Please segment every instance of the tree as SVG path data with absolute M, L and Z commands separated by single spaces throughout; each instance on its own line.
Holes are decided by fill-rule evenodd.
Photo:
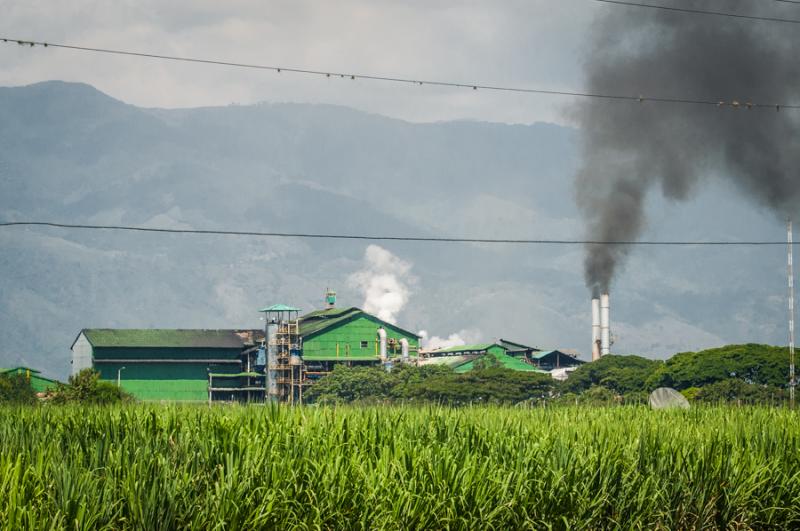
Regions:
M 309 388 L 305 393 L 305 397 L 308 401 L 325 404 L 360 401 L 381 401 L 391 398 L 391 392 L 398 377 L 380 367 L 349 367 L 342 365 L 337 365 L 332 372 L 321 379 Z
M 710 403 L 726 402 L 731 403 L 758 404 L 782 403 L 786 398 L 786 392 L 782 389 L 772 386 L 751 384 L 738 379 L 731 378 L 717 382 L 702 387 L 696 392 L 695 400 Z
M 309 401 L 323 404 L 357 402 L 408 401 L 438 402 L 451 404 L 488 403 L 516 403 L 526 400 L 542 400 L 549 397 L 553 389 L 553 380 L 549 375 L 531 372 L 518 372 L 489 364 L 488 368 L 476 369 L 464 374 L 459 374 L 444 366 L 422 366 L 398 365 L 390 373 L 379 367 L 363 367 L 351 368 L 343 366 L 336 367 L 334 371 L 309 388 L 305 395 Z
M 657 386 L 670 386 L 680 390 L 692 387 L 700 387 L 730 379 L 736 379 L 745 383 L 778 387 L 787 386 L 789 357 L 788 348 L 754 344 L 733 345 L 697 352 L 683 352 L 675 355 L 667 361 L 657 380 L 653 382 Z
M 99 380 L 100 374 L 91 368 L 87 368 L 70 377 L 67 385 L 60 384 L 54 394 L 53 399 L 55 403 L 76 402 L 94 404 L 106 404 L 132 401 L 133 397 L 112 383 Z
M 29 379 L 24 374 L 2 374 L 0 377 L 0 403 L 32 404 L 36 402 L 36 394 L 30 383 Z
M 650 391 L 657 386 L 651 388 L 648 383 L 650 376 L 655 373 L 663 366 L 663 362 L 632 355 L 623 356 L 619 355 L 607 355 L 594 362 L 583 364 L 570 374 L 567 380 L 560 385 L 563 392 L 580 393 L 589 389 L 593 386 L 602 386 L 618 394 L 624 394 L 636 391 Z

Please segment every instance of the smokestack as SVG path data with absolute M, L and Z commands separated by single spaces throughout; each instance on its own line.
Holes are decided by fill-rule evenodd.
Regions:
M 600 358 L 601 323 L 600 312 L 600 298 L 594 298 L 591 300 L 592 320 L 592 361 L 595 361 Z
M 601 295 L 600 302 L 600 336 L 601 341 L 600 350 L 600 355 L 603 356 L 610 354 L 610 307 L 609 294 L 606 293 Z

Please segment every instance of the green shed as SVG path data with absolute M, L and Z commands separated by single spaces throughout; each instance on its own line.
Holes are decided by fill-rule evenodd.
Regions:
M 17 367 L 15 368 L 0 368 L 0 374 L 12 376 L 13 375 L 24 375 L 29 382 L 31 386 L 36 393 L 43 393 L 50 390 L 54 390 L 60 382 L 41 376 L 40 371 L 26 367 Z

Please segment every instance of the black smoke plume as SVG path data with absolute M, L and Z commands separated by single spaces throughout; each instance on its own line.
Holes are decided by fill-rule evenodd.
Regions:
M 666 197 L 681 200 L 689 198 L 697 181 L 714 177 L 733 180 L 745 195 L 783 217 L 797 213 L 800 202 L 800 109 L 780 108 L 780 104 L 800 104 L 800 25 L 678 13 L 639 8 L 606 6 L 593 26 L 584 68 L 590 92 L 643 97 L 641 102 L 586 99 L 577 104 L 573 113 L 582 131 L 582 165 L 577 176 L 577 197 L 592 240 L 637 240 L 646 221 L 645 200 L 650 189 L 658 186 Z M 584 270 L 587 285 L 595 295 L 609 288 L 616 270 L 631 248 L 623 246 L 589 245 Z M 800 7 L 769 2 L 736 1 L 712 2 L 682 1 L 681 7 L 722 10 L 760 16 L 800 18 Z M 647 97 L 688 98 L 724 103 L 717 105 L 648 102 Z M 754 107 L 749 104 L 763 104 L 769 107 Z

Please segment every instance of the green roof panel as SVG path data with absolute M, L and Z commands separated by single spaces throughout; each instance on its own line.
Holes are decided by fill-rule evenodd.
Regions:
M 543 371 L 521 360 L 507 355 L 501 354 L 503 355 L 495 355 L 495 357 L 502 367 L 507 369 L 525 372 L 535 372 L 544 373 L 547 371 Z M 455 371 L 461 373 L 470 371 L 474 369 L 474 364 L 479 358 L 454 368 Z
M 144 347 L 167 348 L 210 348 L 241 349 L 244 345 L 243 339 L 233 330 L 197 329 L 86 329 L 82 331 L 93 347 Z
M 486 351 L 496 344 L 490 343 L 480 344 L 466 345 L 451 347 L 443 349 L 435 350 L 430 353 L 436 355 L 443 354 L 448 354 L 465 352 L 481 352 Z

